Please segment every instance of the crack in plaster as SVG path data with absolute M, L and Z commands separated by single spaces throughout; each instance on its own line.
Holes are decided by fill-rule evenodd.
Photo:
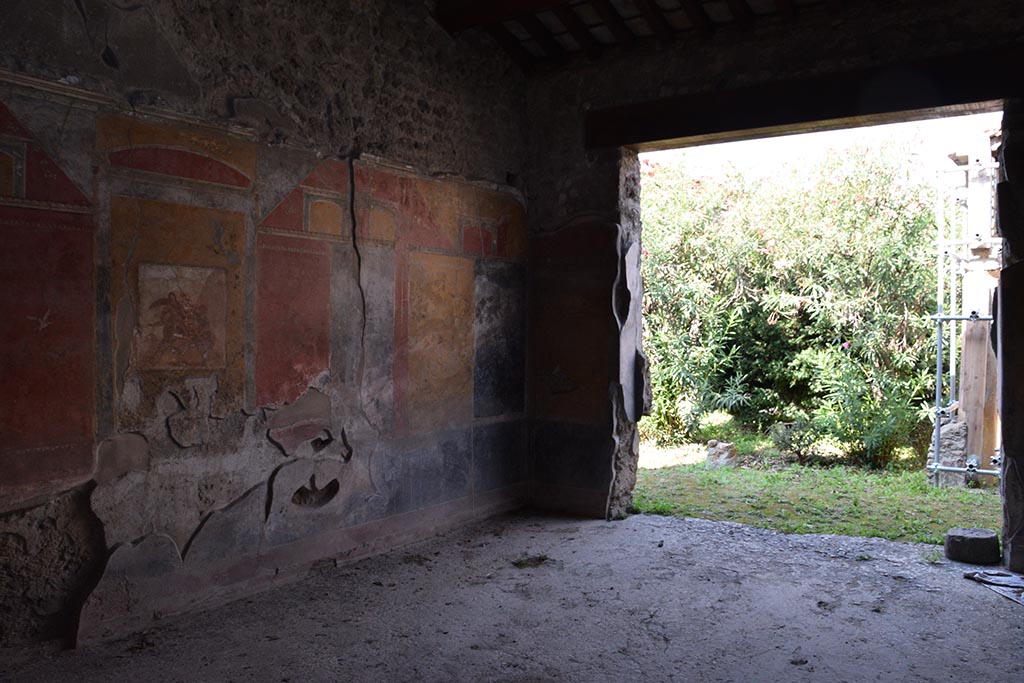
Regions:
M 361 416 L 379 437 L 381 433 L 380 427 L 371 421 L 365 409 L 363 393 L 366 358 L 367 304 L 367 298 L 362 278 L 362 255 L 358 245 L 357 232 L 357 222 L 355 204 L 356 197 L 355 164 L 357 153 L 348 155 L 349 207 L 351 230 L 351 241 L 356 260 L 356 283 L 360 294 L 361 308 L 361 324 L 359 360 L 357 370 L 357 403 Z M 345 446 L 351 451 L 346 441 Z

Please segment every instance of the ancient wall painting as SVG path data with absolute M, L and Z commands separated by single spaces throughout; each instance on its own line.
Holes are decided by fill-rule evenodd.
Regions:
M 215 376 L 217 390 L 213 408 L 215 415 L 242 408 L 245 395 L 245 215 L 236 212 L 117 196 L 111 199 L 111 231 L 113 275 L 111 284 L 115 331 L 115 381 L 123 399 L 126 381 L 139 386 L 135 396 L 119 402 L 119 428 L 137 428 L 155 413 L 157 400 L 167 387 L 197 376 Z
M 144 263 L 139 265 L 139 337 L 138 346 L 140 366 L 147 369 L 221 369 L 225 367 L 226 357 L 225 351 L 227 316 L 226 274 L 224 269 L 189 266 Z
M 331 160 L 320 163 L 260 221 L 257 240 L 256 349 L 256 402 L 260 405 L 282 405 L 294 401 L 305 392 L 317 376 L 329 370 L 331 363 L 331 303 L 332 249 L 349 248 L 351 240 L 349 169 L 345 162 Z M 353 319 L 362 313 L 352 309 L 348 313 Z M 356 349 L 345 349 L 345 353 L 354 353 Z
M 470 259 L 426 252 L 414 252 L 409 255 L 409 273 L 407 294 L 408 336 L 404 351 L 407 355 L 408 378 L 405 413 L 409 429 L 413 431 L 436 431 L 452 425 L 466 423 L 472 417 L 473 351 L 473 299 L 474 265 Z
M 279 405 L 295 401 L 319 374 L 330 366 L 330 285 L 331 269 L 329 244 L 319 240 L 278 235 L 260 234 L 257 241 L 256 348 L 256 401 L 258 405 Z
M 0 319 L 4 320 L 0 343 L 0 459 L 0 510 L 11 508 L 87 479 L 92 469 L 95 401 L 94 336 L 93 218 L 86 196 L 48 156 L 28 130 L 0 103 L 0 253 L 4 254 L 0 274 Z
M 349 214 L 350 199 L 349 172 L 347 165 L 341 161 L 331 160 L 322 163 L 306 176 L 302 182 L 278 203 L 260 223 L 261 230 L 302 232 L 327 236 L 350 241 L 351 221 Z
M 403 432 L 438 431 L 469 423 L 473 419 L 474 299 L 474 264 L 481 259 L 524 261 L 526 254 L 526 220 L 522 204 L 514 196 L 462 182 L 428 179 L 366 163 L 355 165 L 357 237 L 395 246 L 395 316 L 393 372 L 396 428 Z
M 346 220 L 342 206 L 336 201 L 311 196 L 306 198 L 308 203 L 308 226 L 310 232 L 340 237 Z
M 402 240 L 404 245 L 458 254 L 460 243 L 459 225 L 463 207 L 464 196 L 461 183 L 432 180 L 369 164 L 358 164 L 356 168 L 355 182 L 356 192 L 357 236 L 387 243 Z
M 18 121 L 4 104 L 0 102 L 0 195 L 11 199 L 16 198 L 32 203 L 37 207 L 77 212 L 88 211 L 91 204 L 85 194 L 50 157 L 29 130 Z
M 153 122 L 141 118 L 118 115 L 106 115 L 99 118 L 97 124 L 97 149 L 104 153 L 110 166 L 154 175 L 197 182 L 227 189 L 245 189 L 251 186 L 256 172 L 256 150 L 250 143 L 207 128 Z
M 498 259 L 520 261 L 525 260 L 527 249 L 527 225 L 525 209 L 522 203 L 511 194 L 487 189 L 475 188 L 467 203 L 467 213 L 462 221 L 463 253 L 497 257 Z
M 357 234 L 360 239 L 366 239 L 383 244 L 394 244 L 397 234 L 397 218 L 394 210 L 384 206 L 370 205 L 363 216 L 363 220 L 357 224 Z

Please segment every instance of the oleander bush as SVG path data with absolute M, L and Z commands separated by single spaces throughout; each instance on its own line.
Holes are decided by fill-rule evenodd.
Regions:
M 642 438 L 668 446 L 694 437 L 704 414 L 725 409 L 748 427 L 778 435 L 777 444 L 803 459 L 813 457 L 817 443 L 838 443 L 850 462 L 878 467 L 888 464 L 901 447 L 927 448 L 928 416 L 925 406 L 934 389 L 934 329 L 929 317 L 935 310 L 933 187 L 929 177 L 908 165 L 908 149 L 849 149 L 827 155 L 819 163 L 784 166 L 770 177 L 693 177 L 687 173 L 685 154 L 668 163 L 644 159 L 642 192 L 645 347 L 650 358 L 654 400 L 653 413 L 641 423 Z

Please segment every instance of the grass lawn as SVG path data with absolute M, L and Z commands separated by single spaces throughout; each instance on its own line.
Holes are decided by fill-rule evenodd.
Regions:
M 702 463 L 657 469 L 639 469 L 634 506 L 640 512 L 739 522 L 789 533 L 831 533 L 856 536 L 873 536 L 892 540 L 941 544 L 946 531 L 953 527 L 980 527 L 999 530 L 1001 526 L 1001 501 L 996 489 L 931 488 L 923 471 L 870 471 L 849 467 L 813 468 L 796 465 L 780 470 L 742 468 L 706 469 Z

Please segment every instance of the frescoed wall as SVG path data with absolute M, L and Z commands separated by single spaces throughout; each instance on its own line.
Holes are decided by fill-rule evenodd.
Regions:
M 57 572 L 67 587 L 59 612 L 44 613 L 28 599 L 11 605 L 7 637 L 44 632 L 80 612 L 76 637 L 82 642 L 144 627 L 154 617 L 221 600 L 276 582 L 325 556 L 373 552 L 525 501 L 527 474 L 525 446 L 525 210 L 516 193 L 494 185 L 428 178 L 374 159 L 324 158 L 292 150 L 285 153 L 222 128 L 106 107 L 87 107 L 75 120 L 92 166 L 77 184 L 50 158 L 27 123 L 0 104 L 0 236 L 6 257 L 0 305 L 9 324 L 2 337 L 4 365 L 0 495 L 6 538 L 18 538 L 30 558 L 14 569 L 28 585 L 38 573 Z M 23 112 L 42 111 L 72 103 L 26 92 L 17 100 Z M 40 519 L 81 526 L 72 542 L 39 532 Z M 72 567 L 43 567 L 58 549 L 77 558 Z

